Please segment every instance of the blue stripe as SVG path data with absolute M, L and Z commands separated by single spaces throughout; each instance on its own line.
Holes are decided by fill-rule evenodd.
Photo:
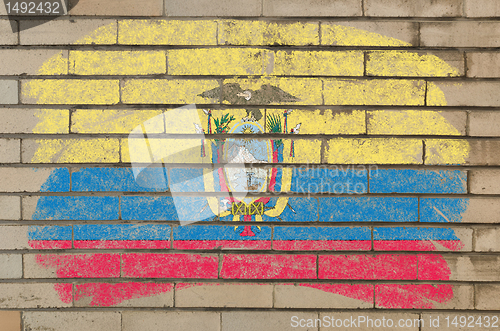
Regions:
M 121 211 L 123 220 L 167 220 L 174 221 L 178 220 L 173 198 L 171 197 L 153 197 L 131 196 L 123 196 L 121 199 Z
M 75 240 L 170 240 L 170 225 L 152 225 L 150 224 L 146 225 L 124 224 L 115 224 L 111 225 L 74 225 L 74 232 Z
M 357 227 L 353 228 L 347 227 L 275 227 L 273 236 L 274 240 L 371 240 L 371 232 L 369 228 L 365 227 Z
M 28 230 L 28 236 L 29 240 L 72 240 L 72 226 L 30 226 Z
M 458 170 L 444 170 L 434 171 L 430 170 L 394 169 L 379 169 L 370 171 L 370 193 L 417 193 L 454 194 L 467 193 L 467 172 Z
M 41 196 L 38 201 L 36 210 L 31 217 L 35 220 L 117 220 L 119 216 L 119 197 L 85 197 L 63 196 Z
M 47 179 L 40 189 L 41 192 L 70 192 L 70 179 L 69 170 L 66 168 L 57 168 L 52 171 Z M 34 171 L 37 171 L 36 167 Z
M 388 227 L 376 227 L 374 230 L 374 240 L 460 240 L 456 236 L 453 229 L 445 228 L 431 228 L 401 227 L 390 228 Z
M 283 210 L 282 214 L 278 216 L 280 218 L 270 217 L 263 214 L 263 221 L 279 221 L 279 219 L 285 222 L 312 222 L 318 220 L 318 198 L 289 198 L 287 207 Z M 278 198 L 271 198 L 269 202 L 264 206 L 269 207 L 275 207 Z
M 320 198 L 319 216 L 321 222 L 351 222 L 355 221 L 374 222 L 414 222 L 418 221 L 418 198 L 412 198 L 375 197 L 372 198 L 363 197 L 333 197 L 329 198 Z
M 121 198 L 122 220 L 161 220 L 190 222 L 203 221 L 208 221 L 215 217 L 208 205 L 206 197 L 181 197 L 177 196 L 171 197 L 154 197 L 132 196 L 125 196 Z
M 462 218 L 462 214 L 466 211 L 469 203 L 469 199 L 455 198 L 420 198 L 420 222 L 434 222 L 438 223 L 455 222 L 461 222 Z
M 246 241 L 259 240 L 271 240 L 271 228 L 266 226 L 261 226 L 259 231 L 256 225 L 251 227 L 255 236 L 240 236 L 240 233 L 244 230 L 244 226 L 238 226 L 235 230 L 235 226 L 195 225 L 189 225 L 185 226 L 181 226 L 174 228 L 173 232 L 174 240 L 242 240 Z
M 139 174 L 140 184 L 146 187 L 140 186 L 134 177 L 132 170 L 129 168 L 84 168 L 72 174 L 72 191 L 94 192 L 111 191 L 136 192 L 151 192 L 164 191 L 168 188 L 167 186 L 163 168 L 157 167 L 144 168 Z
M 169 178 L 170 176 L 171 190 L 174 192 L 203 192 L 205 191 L 203 175 L 203 169 L 199 168 L 174 168 L 170 170 Z M 216 171 L 216 169 L 213 170 Z M 209 175 L 212 176 L 212 174 Z

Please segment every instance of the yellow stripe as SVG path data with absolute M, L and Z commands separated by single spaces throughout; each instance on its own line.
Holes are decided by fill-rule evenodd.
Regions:
M 22 81 L 22 103 L 49 104 L 115 104 L 119 102 L 119 80 L 78 80 L 56 79 L 38 79 L 34 80 L 28 80 Z
M 26 149 L 32 149 L 37 148 L 30 162 L 33 163 L 119 163 L 119 143 L 118 139 L 81 139 L 42 139 L 34 141 L 29 140 L 23 143 Z
M 459 71 L 441 59 L 434 55 L 428 54 L 421 54 L 413 52 L 401 51 L 391 50 L 393 51 L 372 51 L 368 53 L 368 57 L 366 69 L 368 75 L 377 76 L 408 76 L 439 77 L 454 77 L 459 76 Z
M 281 22 L 277 23 L 273 22 L 259 21 L 224 20 L 219 22 L 219 45 L 294 45 L 298 46 L 311 45 L 319 45 L 319 24 L 312 22 Z
M 370 111 L 367 113 L 368 119 L 368 134 L 406 135 L 459 135 L 463 134 L 450 122 L 450 113 L 445 112 L 412 110 L 400 111 L 380 110 L 382 111 Z M 465 113 L 463 113 L 463 120 L 465 124 Z
M 69 55 L 70 67 L 70 74 L 83 75 L 137 75 L 166 74 L 166 55 L 164 51 L 70 51 Z
M 427 101 L 426 99 L 427 106 L 446 106 L 447 104 L 446 98 L 444 93 L 435 83 L 429 82 L 427 84 Z
M 321 110 L 301 110 L 293 109 L 287 118 L 288 132 L 299 124 L 301 124 L 300 128 L 299 135 L 306 134 L 350 134 L 354 135 L 359 134 L 363 134 L 366 132 L 365 117 L 365 111 L 356 110 L 352 111 L 334 111 L 329 109 Z M 273 109 L 266 109 L 266 116 L 278 116 L 283 119 L 283 110 Z
M 122 162 L 129 163 L 191 163 L 212 163 L 211 158 L 211 147 L 210 140 L 204 140 L 205 145 L 206 157 L 201 157 L 201 140 L 184 138 L 158 139 L 152 138 L 147 140 L 138 138 L 121 139 L 121 152 Z M 146 148 L 146 142 L 150 147 L 150 149 Z M 151 149 L 152 157 L 150 153 Z
M 325 156 L 327 163 L 334 164 L 422 164 L 422 157 L 423 145 L 421 140 L 415 139 L 379 138 L 367 139 L 359 139 L 340 138 L 328 140 Z
M 33 133 L 44 134 L 57 134 L 68 133 L 69 131 L 68 123 L 69 123 L 69 109 L 42 109 L 37 111 L 36 111 L 35 115 L 39 120 L 38 124 L 33 128 Z
M 424 105 L 425 93 L 425 81 L 419 80 L 397 80 L 393 79 L 383 80 L 360 80 L 324 79 L 324 94 L 325 104 L 330 105 Z
M 426 155 L 425 164 L 434 165 L 463 165 L 465 164 L 470 151 L 470 144 L 465 140 L 437 139 L 425 139 L 426 151 Z
M 89 109 L 80 109 L 73 112 L 71 120 L 71 131 L 74 133 L 117 133 L 128 134 L 136 127 L 142 124 L 149 119 L 162 114 L 162 110 L 111 110 Z M 148 126 L 148 133 L 160 133 L 164 132 L 164 123 L 162 119 L 161 121 L 155 121 Z
M 339 51 L 335 52 L 327 51 L 277 51 L 275 57 L 275 69 L 273 72 L 274 75 L 295 75 L 340 76 L 363 76 L 364 66 L 364 56 L 362 51 Z
M 168 73 L 171 75 L 256 75 L 271 74 L 273 67 L 273 52 L 267 51 L 263 49 L 249 48 L 211 48 L 209 49 L 192 49 L 172 50 L 168 51 L 168 64 L 169 62 Z
M 201 93 L 214 88 L 219 87 L 219 83 L 215 80 L 178 80 L 156 79 L 147 80 L 143 79 L 133 79 L 124 81 L 122 92 L 122 102 L 132 104 L 136 103 L 141 104 L 170 104 L 217 103 L 219 99 L 208 100 L 199 96 Z
M 217 45 L 217 22 L 204 20 L 183 21 L 177 20 L 123 20 L 118 23 L 119 31 L 118 40 L 119 44 L 140 45 Z
M 345 26 L 332 23 L 322 23 L 321 28 L 321 35 L 322 45 L 351 46 L 411 46 L 411 44 L 397 39 L 381 35 L 380 34 L 366 31 L 352 27 Z
M 39 75 L 68 75 L 68 58 L 67 51 L 62 51 L 47 59 L 39 69 L 38 72 Z

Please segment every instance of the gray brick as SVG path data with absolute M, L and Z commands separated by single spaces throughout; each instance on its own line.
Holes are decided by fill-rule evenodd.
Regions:
M 32 220 L 32 216 L 35 212 L 37 207 L 38 200 L 41 198 L 38 196 L 26 196 L 22 198 L 22 211 L 23 219 L 26 220 Z
M 433 302 L 433 309 L 474 309 L 473 299 L 474 301 L 474 287 L 471 285 L 459 285 L 453 284 L 453 298 L 447 301 L 441 302 Z
M 130 311 L 123 311 L 123 327 L 122 331 L 140 331 L 144 330 L 151 331 L 162 331 L 166 330 L 171 331 L 201 330 L 206 331 L 220 331 L 220 315 L 216 312 L 205 312 L 201 311 L 191 312 L 152 312 L 142 311 L 138 312 Z
M 236 330 L 241 331 L 274 331 L 297 330 L 298 328 L 292 326 L 292 319 L 295 315 L 300 319 L 312 319 L 314 320 L 318 318 L 318 314 L 314 312 L 250 312 L 241 311 L 237 312 L 222 312 L 222 331 L 232 331 Z M 319 327 L 307 327 L 305 328 L 300 328 L 300 330 L 317 331 Z
M 496 0 L 465 0 L 465 15 L 468 17 L 500 17 L 500 2 Z
M 469 134 L 472 136 L 493 136 L 497 137 L 500 136 L 500 112 L 496 111 L 471 111 L 469 117 Z
M 0 254 L 0 279 L 9 279 L 22 278 L 22 254 Z
M 289 17 L 298 16 L 304 17 L 309 16 L 362 16 L 361 0 L 339 0 L 335 1 L 323 0 L 263 0 L 263 16 L 291 16 Z
M 444 94 L 447 106 L 465 106 L 488 107 L 500 107 L 500 95 L 498 92 L 500 89 L 500 82 L 492 81 L 474 81 L 444 82 L 443 81 L 437 82 L 433 82 Z M 436 97 L 435 90 L 431 91 L 428 83 L 427 104 L 429 106 L 441 106 L 441 99 Z
M 500 22 L 484 22 L 462 21 L 456 22 L 425 22 L 421 23 L 420 33 L 421 41 L 421 46 L 452 47 L 500 47 Z
M 438 139 L 425 140 L 426 151 L 425 158 L 425 164 L 432 165 L 490 165 L 488 166 L 500 165 L 500 141 L 488 139 L 481 140 L 475 139 L 464 140 L 460 141 L 448 139 L 436 140 Z
M 261 12 L 262 0 L 165 0 L 166 16 L 219 16 L 223 17 L 234 16 L 260 16 Z
M 319 289 L 310 288 L 305 286 L 301 286 L 290 284 L 284 285 L 276 285 L 274 297 L 275 302 L 274 307 L 277 308 L 346 308 L 350 309 L 367 308 L 373 308 L 373 302 L 367 302 L 347 297 L 340 294 L 329 293 Z
M 19 102 L 18 93 L 18 81 L 16 80 L 0 80 L 0 104 L 16 104 Z
M 470 170 L 470 190 L 472 194 L 500 194 L 500 170 L 489 169 L 485 170 Z
M 486 52 L 482 53 L 476 52 L 467 53 L 467 77 L 476 77 L 493 78 L 500 77 L 500 52 Z
M 0 139 L 0 163 L 20 163 L 20 139 Z
M 500 165 L 500 141 L 492 140 L 469 140 L 470 150 L 468 159 L 466 164 L 475 165 Z
M 72 303 L 66 303 L 62 302 L 57 292 L 54 288 L 54 283 L 31 283 L 27 284 L 13 283 L 2 283 L 0 286 L 0 308 L 38 308 L 71 307 Z
M 0 188 L 0 192 L 40 192 L 43 185 L 51 175 L 55 168 L 16 168 L 0 167 L 0 178 L 3 178 L 1 187 Z M 68 179 L 65 186 L 61 191 L 69 191 L 69 177 L 67 170 L 66 172 Z M 58 178 L 52 178 L 56 180 Z
M 8 20 L 0 19 L 0 45 L 14 45 L 18 43 L 18 33 L 16 32 L 12 32 L 11 22 Z M 0 7 L 1 7 L 5 8 L 3 2 Z
M 500 252 L 500 229 L 496 228 L 477 228 L 475 231 L 475 251 L 482 252 Z
M 76 4 L 70 12 L 70 15 L 82 15 L 89 16 L 93 15 L 104 16 L 163 16 L 163 0 L 143 0 L 139 1 L 133 0 L 108 0 L 104 1 L 96 0 L 70 0 L 70 3 Z
M 273 285 L 243 284 L 196 284 L 196 286 L 183 286 L 176 289 L 176 307 L 237 307 L 272 308 L 273 304 Z
M 21 198 L 17 196 L 0 196 L 0 220 L 19 220 L 21 217 L 20 207 L 22 205 L 20 204 Z
M 117 38 L 117 24 L 115 20 L 89 19 L 83 20 L 54 20 L 34 27 L 30 27 L 40 21 L 20 21 L 21 30 L 20 35 L 20 43 L 23 45 L 54 45 L 77 44 L 116 44 Z M 99 42 L 93 42 L 91 38 L 83 38 L 90 35 L 98 29 L 102 29 L 101 37 Z
M 160 290 L 154 292 L 147 295 L 130 298 L 114 304 L 113 307 L 147 307 L 156 308 L 173 307 L 173 288 L 174 284 L 159 283 L 162 285 L 166 285 L 171 287 L 170 291 L 163 292 Z M 75 299 L 74 303 L 75 307 L 95 307 L 100 305 L 101 303 L 94 295 L 93 291 L 85 291 L 89 288 L 85 287 L 80 291 L 78 285 L 87 285 L 85 284 L 75 284 Z
M 437 1 L 433 0 L 364 0 L 365 16 L 372 16 L 395 17 L 453 17 L 462 16 L 463 0 L 441 0 Z
M 0 109 L 0 118 L 3 120 L 0 123 L 0 133 L 35 133 L 44 134 L 69 133 L 69 110 L 57 109 L 30 109 L 8 108 Z M 39 125 L 42 119 L 50 120 L 51 125 L 43 127 Z
M 476 309 L 483 310 L 500 310 L 500 285 L 492 284 L 477 284 L 476 287 L 476 296 L 475 301 Z
M 58 50 L 28 50 L 4 49 L 0 51 L 0 57 L 2 60 L 2 65 L 0 68 L 0 75 L 36 75 L 40 74 L 49 75 L 60 75 L 67 74 L 68 70 L 67 66 L 68 52 L 67 50 L 60 51 Z M 57 57 L 61 59 L 61 66 L 50 71 L 40 72 L 39 71 L 44 62 L 53 57 Z
M 488 255 L 474 255 L 470 256 L 452 255 L 444 255 L 443 257 L 447 264 L 451 272 L 449 279 L 455 281 L 500 281 L 500 273 L 497 271 L 500 270 L 500 256 Z
M 5 250 L 30 249 L 28 241 L 28 226 L 16 226 L 6 225 L 4 226 L 0 226 L 0 249 Z
M 41 331 L 45 330 L 56 331 L 121 331 L 121 312 L 59 312 L 55 311 L 45 312 L 28 311 L 23 313 L 24 330 Z M 148 330 L 144 328 L 143 330 Z

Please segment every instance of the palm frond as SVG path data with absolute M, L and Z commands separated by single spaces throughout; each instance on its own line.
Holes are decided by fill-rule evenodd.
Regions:
M 282 132 L 281 119 L 279 115 L 271 115 L 267 117 L 267 128 L 269 132 L 274 133 L 280 133 Z

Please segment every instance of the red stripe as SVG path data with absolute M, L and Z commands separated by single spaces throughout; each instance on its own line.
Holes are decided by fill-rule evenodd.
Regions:
M 74 242 L 75 248 L 84 249 L 163 249 L 170 248 L 170 241 L 164 241 L 128 240 L 119 240 L 99 241 L 101 240 L 93 241 L 81 241 L 75 240 Z
M 228 279 L 316 279 L 316 256 L 312 255 L 266 255 L 260 254 L 258 255 L 225 255 L 222 264 L 221 277 Z
M 139 253 L 137 254 L 124 254 L 122 257 L 122 269 L 123 277 L 144 278 L 217 278 L 218 274 L 218 256 L 204 256 L 196 254 L 153 254 Z
M 120 277 L 120 254 L 94 254 L 72 255 L 52 255 L 37 255 L 36 258 L 37 263 L 47 268 L 56 268 L 56 273 L 58 278 L 116 278 Z
M 331 240 L 333 241 L 325 240 L 312 241 L 310 240 L 292 240 L 288 241 L 273 241 L 273 249 L 278 250 L 288 250 L 286 251 L 295 250 L 356 250 L 360 251 L 367 250 L 371 250 L 371 241 L 349 241 Z
M 441 255 L 427 254 L 419 254 L 418 257 L 418 279 L 423 280 L 449 280 L 450 278 L 451 272 L 445 259 Z
M 319 267 L 318 274 L 320 279 L 368 279 L 372 280 L 379 279 L 389 279 L 408 280 L 417 278 L 417 257 L 409 255 L 351 255 L 347 256 L 343 255 L 327 255 L 319 257 Z
M 234 248 L 238 249 L 242 248 L 249 249 L 271 249 L 271 241 L 267 240 L 245 241 L 217 240 L 203 241 L 191 240 L 179 240 L 174 242 L 173 247 L 177 249 L 204 249 L 227 248 Z
M 442 303 L 449 301 L 453 298 L 453 285 L 444 284 L 434 285 L 427 284 L 409 285 L 389 284 L 375 285 L 375 299 L 376 307 L 389 308 L 414 309 L 430 309 L 435 308 L 435 302 Z
M 410 240 L 392 241 L 388 241 L 374 240 L 374 250 L 399 251 L 435 251 L 439 248 L 434 244 L 436 243 L 448 249 L 455 251 L 462 249 L 465 245 L 458 240 L 456 241 L 437 240 L 435 241 L 414 241 Z
M 72 244 L 71 240 L 57 240 L 52 241 L 46 240 L 30 240 L 29 243 L 30 247 L 34 249 L 70 249 L 72 248 Z

